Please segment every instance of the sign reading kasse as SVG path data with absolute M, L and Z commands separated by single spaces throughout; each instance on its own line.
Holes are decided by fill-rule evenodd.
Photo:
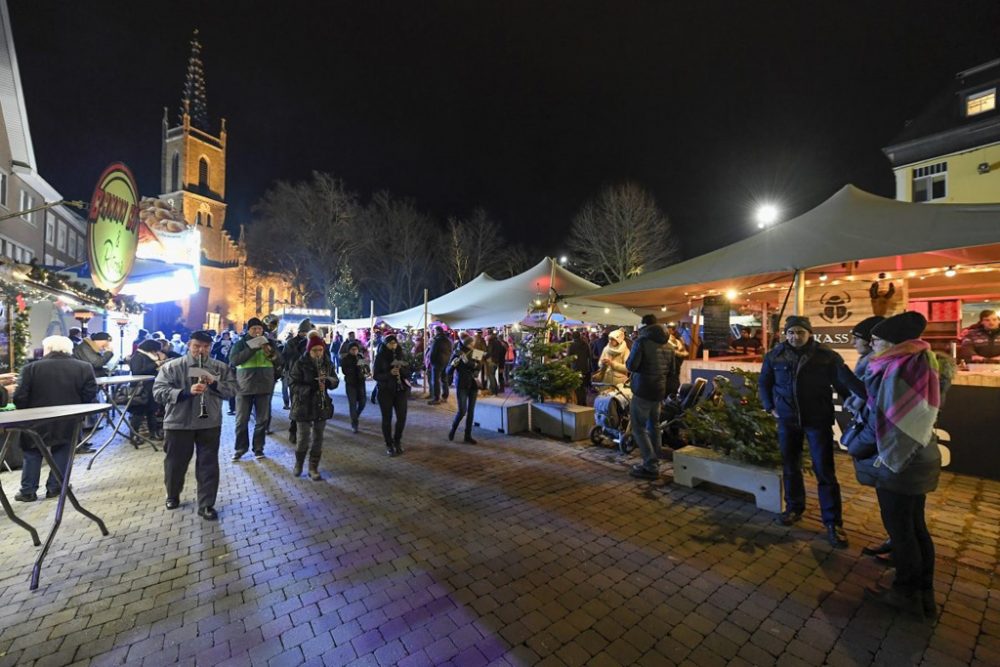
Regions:
M 114 294 L 119 292 L 130 274 L 135 260 L 139 226 L 138 192 L 134 177 L 128 167 L 120 162 L 109 166 L 100 177 L 91 200 L 88 218 L 88 253 L 92 279 L 95 285 Z

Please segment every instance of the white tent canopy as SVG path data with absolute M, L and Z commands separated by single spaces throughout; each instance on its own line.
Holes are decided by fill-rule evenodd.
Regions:
M 680 302 L 686 294 L 711 289 L 741 289 L 770 281 L 782 281 L 798 270 L 828 268 L 836 272 L 841 264 L 854 264 L 863 271 L 899 271 L 947 265 L 979 264 L 1000 259 L 1000 204 L 917 204 L 880 197 L 848 185 L 814 209 L 744 240 L 677 264 L 587 293 L 586 298 L 644 307 Z
M 550 286 L 560 298 L 563 294 L 581 294 L 594 290 L 598 286 L 565 269 L 551 258 L 545 258 L 534 267 L 516 276 L 501 281 L 484 274 L 448 293 L 428 302 L 428 322 L 440 321 L 453 328 L 478 328 L 499 326 L 523 321 L 532 307 L 544 309 L 548 303 Z M 586 323 L 616 325 L 639 325 L 640 317 L 626 308 L 585 298 L 575 297 L 567 299 L 557 299 L 553 320 L 569 323 Z M 424 307 L 420 305 L 400 312 L 379 316 L 380 320 L 396 328 L 424 328 Z M 540 302 L 540 306 L 534 306 L 536 300 Z

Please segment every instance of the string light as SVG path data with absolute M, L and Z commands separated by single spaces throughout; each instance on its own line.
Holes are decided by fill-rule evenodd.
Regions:
M 823 282 L 827 281 L 828 277 L 827 273 L 822 273 L 819 275 L 819 279 L 822 283 Z

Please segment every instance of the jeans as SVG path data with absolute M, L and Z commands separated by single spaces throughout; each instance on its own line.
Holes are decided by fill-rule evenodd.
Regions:
M 384 391 L 386 384 L 379 384 L 378 401 L 382 418 L 381 425 L 384 438 L 387 446 L 400 442 L 405 424 L 407 412 L 407 392 L 394 390 Z M 395 430 L 392 425 L 392 415 L 395 410 L 396 419 Z
M 640 451 L 643 461 L 643 467 L 650 471 L 658 471 L 659 465 L 659 460 L 662 456 L 662 440 L 659 427 L 660 405 L 659 401 L 652 401 L 633 395 L 630 406 L 630 421 L 633 435 Z
M 253 409 L 254 415 L 253 450 L 256 453 L 263 453 L 266 430 L 270 420 L 271 406 L 271 394 L 255 394 L 253 395 L 237 395 L 237 404 L 235 451 L 240 452 L 245 452 L 250 448 L 249 435 L 249 423 L 251 408 Z
M 808 440 L 813 469 L 817 483 L 822 520 L 824 524 L 842 525 L 841 495 L 833 458 L 833 435 L 831 426 L 800 426 L 794 422 L 779 419 L 777 425 L 779 444 L 782 458 L 786 509 L 790 511 L 801 512 L 805 510 L 805 491 L 802 470 L 803 437 Z
M 30 442 L 27 436 L 21 436 L 23 458 L 21 480 L 21 494 L 36 494 L 39 484 L 43 455 L 39 449 L 33 445 L 25 447 L 25 443 Z M 50 446 L 50 452 L 61 475 L 66 468 L 71 452 L 71 446 L 67 444 Z M 61 486 L 50 469 L 45 488 L 51 493 L 59 493 Z
M 221 427 L 193 430 L 177 430 L 167 429 L 165 433 L 164 452 L 165 452 L 164 465 L 165 483 L 167 498 L 178 499 L 183 489 L 186 473 L 195 449 L 197 449 L 196 473 L 198 508 L 214 507 L 216 501 L 219 482 L 219 469 L 218 454 L 221 431 Z
M 431 365 L 430 387 L 432 399 L 435 400 L 447 399 L 449 394 L 448 385 L 445 372 L 446 366 Z
M 289 391 L 288 380 L 284 377 L 282 377 L 281 382 L 281 390 L 283 405 L 287 409 L 290 405 L 290 396 Z
M 366 405 L 367 397 L 366 387 L 364 384 L 356 385 L 346 384 L 345 390 L 348 402 L 351 423 L 353 428 L 357 428 L 359 417 Z
M 313 421 L 300 421 L 297 429 L 301 436 L 297 440 L 297 445 L 296 454 L 298 459 L 304 460 L 308 452 L 309 458 L 310 465 L 318 464 L 321 457 L 323 441 L 323 437 L 326 424 L 326 420 L 317 420 Z
M 906 594 L 932 590 L 935 559 L 934 545 L 926 524 L 925 515 L 926 495 L 905 495 L 882 489 L 876 489 L 882 520 L 892 542 L 892 556 L 896 570 L 893 586 Z
M 464 416 L 465 419 L 465 435 L 466 439 L 470 439 L 474 420 L 475 405 L 477 400 L 478 388 L 474 385 L 467 388 L 460 387 L 456 389 L 456 394 L 458 409 L 452 424 L 451 431 L 456 432 Z

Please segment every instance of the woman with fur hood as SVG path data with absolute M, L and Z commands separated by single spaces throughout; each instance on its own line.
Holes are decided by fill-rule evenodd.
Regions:
M 616 329 L 609 334 L 608 341 L 601 354 L 598 363 L 598 370 L 595 376 L 595 381 L 618 386 L 623 385 L 628 380 L 629 374 L 626 363 L 631 350 L 626 342 L 626 334 L 624 329 Z

